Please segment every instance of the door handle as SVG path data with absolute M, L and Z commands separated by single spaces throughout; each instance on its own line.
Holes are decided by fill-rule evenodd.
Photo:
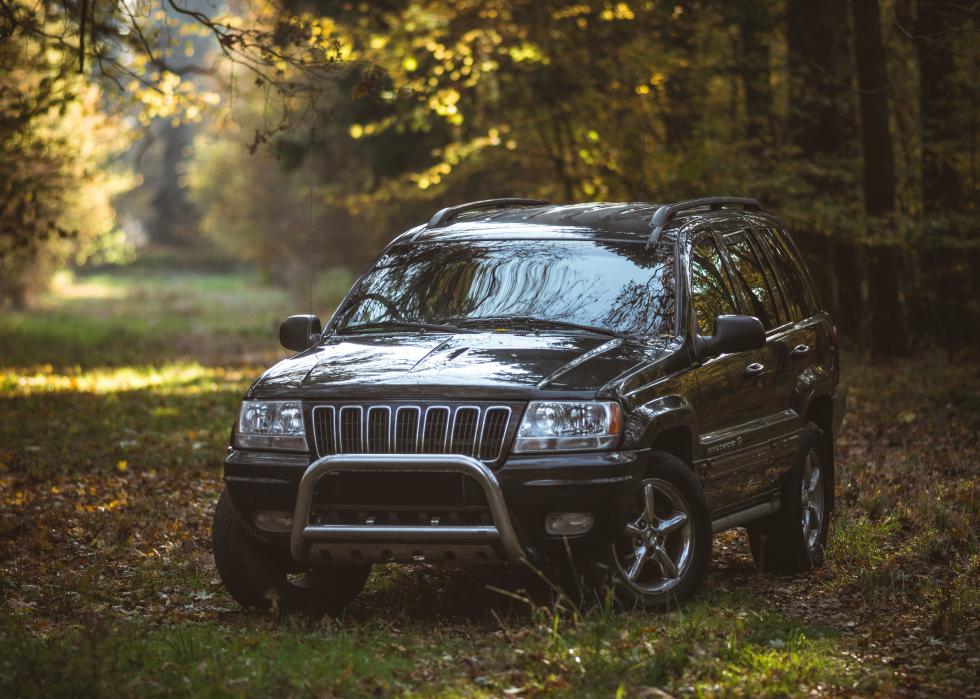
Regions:
M 799 344 L 792 349 L 790 353 L 790 358 L 800 358 L 808 354 L 810 349 L 808 345 L 803 344 Z
M 751 378 L 761 376 L 765 371 L 765 365 L 757 362 L 754 362 L 747 365 L 744 370 L 743 375 L 747 378 Z

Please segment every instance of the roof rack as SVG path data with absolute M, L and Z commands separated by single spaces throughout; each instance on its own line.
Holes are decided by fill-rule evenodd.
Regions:
M 435 213 L 427 224 L 427 228 L 437 228 L 447 225 L 461 214 L 467 212 L 490 208 L 502 208 L 516 206 L 532 206 L 550 204 L 546 201 L 536 199 L 514 198 L 497 198 L 470 202 L 455 206 L 444 208 Z
M 665 225 L 672 219 L 674 215 L 682 211 L 707 206 L 712 210 L 718 210 L 725 206 L 740 205 L 749 210 L 761 210 L 758 203 L 754 198 L 738 197 L 706 197 L 660 206 L 654 214 L 651 221 L 653 228 L 647 244 L 649 246 L 657 243 Z

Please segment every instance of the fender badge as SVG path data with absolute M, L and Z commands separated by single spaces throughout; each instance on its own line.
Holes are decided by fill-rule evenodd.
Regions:
M 715 455 L 741 446 L 744 437 L 740 437 L 733 439 L 707 447 L 706 452 L 710 455 Z

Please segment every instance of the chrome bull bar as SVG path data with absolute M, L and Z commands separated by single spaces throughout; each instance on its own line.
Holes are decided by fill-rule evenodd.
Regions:
M 291 556 L 299 563 L 310 563 L 310 546 L 319 543 L 332 543 L 348 545 L 359 542 L 375 547 L 381 544 L 427 544 L 433 542 L 482 545 L 498 542 L 507 560 L 517 562 L 525 559 L 525 554 L 512 524 L 499 482 L 491 469 L 484 463 L 470 456 L 442 454 L 337 454 L 322 457 L 308 466 L 299 484 L 290 538 Z M 441 472 L 460 473 L 471 477 L 483 488 L 494 525 L 454 526 L 438 525 L 310 524 L 315 488 L 320 478 L 334 471 L 413 472 Z

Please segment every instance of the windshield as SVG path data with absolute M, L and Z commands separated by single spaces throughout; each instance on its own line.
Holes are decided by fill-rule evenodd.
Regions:
M 398 330 L 411 331 L 473 329 L 483 324 L 494 328 L 515 326 L 572 330 L 607 330 L 615 334 L 658 336 L 674 334 L 674 268 L 672 246 L 657 246 L 649 250 L 643 244 L 580 240 L 471 240 L 416 244 L 397 249 L 382 257 L 338 314 L 339 331 Z

